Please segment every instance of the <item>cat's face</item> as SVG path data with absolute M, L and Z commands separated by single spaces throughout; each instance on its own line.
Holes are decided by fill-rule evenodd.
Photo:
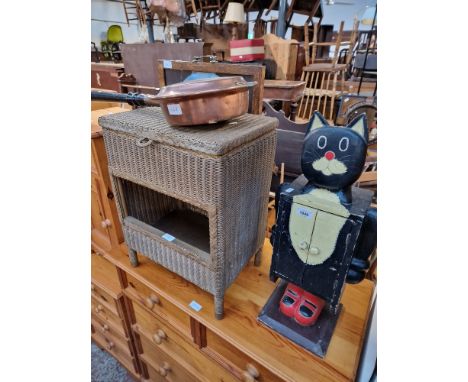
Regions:
M 354 183 L 359 177 L 362 171 L 365 161 L 366 156 L 368 135 L 366 118 L 364 114 L 358 117 L 347 127 L 334 127 L 329 125 L 320 113 L 315 112 L 310 127 L 309 131 L 305 137 L 301 161 L 303 173 L 314 185 L 332 190 L 336 190 L 341 189 Z

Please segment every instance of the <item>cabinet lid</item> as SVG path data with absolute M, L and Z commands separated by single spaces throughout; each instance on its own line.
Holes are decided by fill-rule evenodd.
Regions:
M 147 138 L 156 142 L 215 156 L 223 155 L 261 136 L 274 130 L 278 124 L 278 119 L 259 115 L 246 114 L 228 121 L 215 124 L 185 127 L 179 126 L 172 126 L 167 123 L 160 107 L 146 107 L 126 112 L 103 116 L 99 118 L 99 125 L 108 130 L 125 133 L 140 138 Z

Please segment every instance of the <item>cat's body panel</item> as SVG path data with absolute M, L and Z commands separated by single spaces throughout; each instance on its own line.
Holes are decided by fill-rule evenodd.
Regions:
M 327 301 L 333 308 L 338 305 L 344 283 L 351 266 L 354 280 L 363 279 L 363 263 L 352 262 L 353 257 L 366 258 L 371 254 L 358 253 L 364 246 L 368 252 L 373 240 L 365 240 L 366 246 L 359 245 L 366 233 L 360 233 L 372 198 L 372 192 L 351 187 L 358 178 L 364 166 L 367 150 L 367 129 L 365 116 L 356 119 L 347 127 L 330 127 L 319 113 L 315 113 L 305 138 L 301 160 L 303 175 L 291 184 L 281 186 L 276 197 L 277 223 L 272 236 L 273 254 L 270 275 L 272 279 L 280 277 Z

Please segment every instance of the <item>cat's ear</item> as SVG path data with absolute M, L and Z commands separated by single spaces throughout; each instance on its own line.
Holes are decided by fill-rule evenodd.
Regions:
M 354 119 L 353 120 L 347 127 L 358 133 L 367 143 L 368 139 L 368 135 L 367 118 L 365 113 L 362 113 L 362 114 Z
M 306 135 L 311 131 L 315 129 L 321 128 L 325 126 L 329 126 L 328 123 L 321 113 L 315 111 L 311 120 L 310 119 L 309 127 L 308 127 Z

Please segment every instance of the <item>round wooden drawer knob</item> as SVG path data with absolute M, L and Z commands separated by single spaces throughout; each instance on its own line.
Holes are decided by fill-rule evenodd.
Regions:
M 109 331 L 109 326 L 106 324 L 105 323 L 102 327 L 102 331 L 104 332 Z
M 246 369 L 247 371 L 252 377 L 257 378 L 261 375 L 260 374 L 258 370 L 257 370 L 255 366 L 249 363 L 246 365 Z
M 168 375 L 168 373 L 171 369 L 169 364 L 166 362 L 164 362 L 160 368 L 159 371 L 160 375 L 164 377 Z
M 106 219 L 101 222 L 101 226 L 104 228 L 107 228 L 111 226 L 111 221 L 108 219 Z
M 244 371 L 242 377 L 242 381 L 245 382 L 257 382 L 257 381 L 251 374 L 246 371 Z
M 150 309 L 152 309 L 153 308 L 155 304 L 159 304 L 160 302 L 160 298 L 153 294 L 146 299 L 146 306 Z
M 111 341 L 109 341 L 107 345 L 107 349 L 109 350 L 113 349 L 114 345 L 115 346 L 113 342 Z
M 103 311 L 103 307 L 100 303 L 96 308 L 97 309 L 95 309 L 98 314 L 100 312 Z
M 157 344 L 161 344 L 162 340 L 165 340 L 167 337 L 166 333 L 161 329 L 158 329 L 157 333 L 153 335 L 153 339 Z

